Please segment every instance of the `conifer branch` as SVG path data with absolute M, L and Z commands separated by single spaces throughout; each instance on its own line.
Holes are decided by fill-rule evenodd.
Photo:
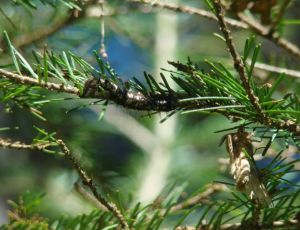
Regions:
M 60 147 L 65 156 L 72 164 L 74 168 L 77 172 L 85 185 L 89 187 L 92 192 L 94 196 L 108 211 L 112 212 L 119 221 L 122 227 L 122 229 L 128 229 L 128 225 L 124 217 L 120 211 L 115 204 L 108 201 L 102 196 L 97 192 L 97 189 L 93 181 L 86 173 L 79 164 L 71 152 L 62 140 L 57 140 L 57 143 Z M 39 143 L 35 144 L 27 144 L 16 141 L 7 140 L 0 138 L 0 147 L 5 148 L 16 149 L 21 150 L 19 149 L 30 150 L 36 150 L 45 151 L 47 147 L 55 145 L 51 142 L 43 144 Z
M 57 142 L 61 148 L 65 156 L 72 164 L 74 168 L 77 172 L 85 185 L 89 187 L 91 191 L 97 200 L 111 212 L 114 214 L 114 215 L 119 221 L 122 227 L 122 229 L 129 229 L 126 221 L 122 213 L 121 212 L 114 203 L 107 201 L 103 196 L 98 193 L 96 186 L 95 186 L 93 181 L 86 173 L 79 164 L 71 152 L 62 140 L 57 140 Z
M 0 76 L 21 84 L 33 86 L 38 86 L 47 90 L 70 94 L 84 98 L 88 98 L 108 100 L 127 108 L 144 111 L 148 111 L 167 112 L 175 109 L 188 107 L 197 109 L 196 108 L 214 105 L 214 102 L 199 101 L 195 102 L 180 102 L 179 99 L 188 98 L 188 95 L 179 96 L 175 94 L 164 94 L 154 93 L 147 95 L 137 92 L 128 91 L 107 79 L 98 79 L 92 78 L 86 81 L 84 87 L 82 95 L 78 88 L 68 85 L 46 82 L 26 76 L 17 74 L 0 68 Z
M 14 73 L 0 68 L 0 77 L 6 78 L 22 85 L 38 86 L 47 90 L 70 94 L 76 96 L 83 98 L 100 99 L 110 101 L 129 109 L 144 111 L 167 112 L 177 110 L 189 111 L 203 109 L 210 109 L 211 112 L 215 112 L 231 118 L 237 118 L 248 119 L 245 115 L 231 111 L 225 110 L 220 107 L 218 101 L 214 100 L 189 100 L 191 96 L 185 93 L 171 92 L 162 93 L 156 92 L 155 93 L 151 92 L 144 93 L 137 91 L 133 91 L 122 88 L 108 79 L 99 78 L 99 79 L 92 78 L 86 81 L 84 86 L 82 94 L 79 89 L 73 86 L 48 82 L 30 77 Z M 300 125 L 290 120 L 281 121 L 268 119 L 263 119 L 258 116 L 256 122 L 259 122 L 269 127 L 287 130 L 297 136 L 300 136 Z M 196 74 L 195 70 L 183 64 L 171 62 L 168 62 L 180 71 L 182 71 L 192 75 Z M 237 103 L 232 106 L 243 106 Z
M 62 92 L 79 96 L 80 92 L 77 88 L 70 86 L 65 86 L 64 84 L 60 84 L 42 81 L 42 80 L 35 79 L 31 77 L 26 76 L 17 74 L 0 68 L 0 76 L 7 79 L 11 80 L 17 83 L 32 86 L 38 86 L 45 89 L 52 91 Z
M 234 67 L 239 75 L 242 82 L 244 88 L 247 93 L 249 99 L 251 103 L 256 110 L 261 119 L 266 120 L 268 119 L 264 113 L 263 112 L 261 107 L 259 103 L 259 99 L 255 96 L 250 84 L 245 68 L 244 64 L 241 59 L 241 58 L 236 50 L 231 33 L 227 27 L 224 18 L 224 12 L 222 8 L 221 4 L 219 0 L 213 0 L 216 12 L 216 18 L 217 16 L 219 22 L 220 28 L 223 34 L 230 54 L 234 62 Z
M 14 141 L 7 139 L 0 138 L 0 147 L 4 148 L 22 150 L 35 150 L 44 151 L 47 147 L 52 146 L 54 145 L 50 143 L 44 143 L 30 144 L 26 144 L 19 141 Z

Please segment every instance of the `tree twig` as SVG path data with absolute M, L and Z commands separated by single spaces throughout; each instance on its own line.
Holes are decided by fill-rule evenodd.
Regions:
M 97 192 L 97 190 L 91 178 L 87 176 L 86 172 L 83 170 L 75 158 L 62 140 L 57 140 L 57 143 L 61 148 L 66 158 L 70 160 L 74 168 L 77 172 L 85 185 L 89 187 L 97 201 L 97 206 L 100 206 L 102 210 L 111 211 L 116 217 L 120 222 L 123 229 L 128 229 L 128 225 L 123 215 L 118 209 L 114 203 L 109 202 Z M 53 143 L 39 144 L 41 143 L 35 144 L 28 144 L 22 143 L 18 141 L 12 141 L 8 139 L 4 139 L 0 138 L 0 147 L 7 148 L 16 149 L 20 149 L 37 150 L 44 151 L 48 147 L 53 145 Z M 80 193 L 87 195 L 86 190 L 84 193 L 82 188 L 75 186 Z M 89 196 L 90 200 L 92 198 Z
M 72 164 L 74 168 L 77 172 L 85 185 L 89 187 L 92 192 L 94 196 L 108 211 L 112 212 L 119 221 L 123 229 L 128 229 L 128 225 L 124 217 L 120 211 L 115 204 L 108 201 L 98 193 L 93 181 L 86 173 L 79 164 L 78 162 L 62 140 L 57 140 L 57 143 L 60 147 L 65 156 Z M 13 141 L 6 139 L 7 140 L 0 138 L 0 147 L 6 148 L 17 149 L 22 149 L 37 150 L 44 151 L 48 146 L 52 146 L 53 144 L 49 143 L 43 144 L 25 144 L 18 141 Z
M 252 18 L 246 16 L 242 13 L 237 14 L 241 20 L 247 24 L 252 31 L 261 36 L 272 41 L 274 44 L 282 48 L 291 54 L 298 58 L 300 58 L 300 51 L 299 47 L 292 43 L 286 39 L 281 37 L 277 32 L 265 27 L 258 22 Z
M 49 82 L 40 81 L 31 77 L 26 76 L 17 74 L 0 68 L 0 73 L 1 77 L 6 78 L 18 83 L 28 85 L 35 86 L 39 86 L 43 88 L 51 91 L 55 91 L 67 93 L 79 96 L 80 92 L 77 88 L 70 86 L 66 86 L 62 84 L 58 84 Z
M 172 3 L 167 3 L 159 1 L 147 0 L 126 0 L 129 2 L 140 3 L 145 4 L 149 4 L 153 7 L 163 8 L 166 9 L 177 12 L 186 13 L 191 15 L 195 15 L 207 18 L 213 20 L 217 20 L 216 16 L 212 13 L 208 11 L 198 8 Z M 229 18 L 225 18 L 226 23 L 231 26 L 238 28 L 248 29 L 249 28 L 247 24 L 234 19 Z
M 294 122 L 289 120 L 283 121 L 279 121 L 271 120 L 262 110 L 257 97 L 255 96 L 251 87 L 250 86 L 248 78 L 246 74 L 245 67 L 234 45 L 233 40 L 224 20 L 224 15 L 222 11 L 222 7 L 219 0 L 214 0 L 214 4 L 216 12 L 216 15 L 219 21 L 221 31 L 222 31 L 227 45 L 230 53 L 234 62 L 234 66 L 236 70 L 240 76 L 242 83 L 246 91 L 250 101 L 253 106 L 256 110 L 258 114 L 258 118 L 259 122 L 269 127 L 274 127 L 278 129 L 284 129 L 290 131 L 296 135 L 300 135 L 300 126 Z M 300 51 L 299 54 L 300 56 Z
M 121 212 L 114 203 L 107 201 L 103 196 L 98 193 L 96 186 L 95 186 L 93 181 L 86 173 L 81 167 L 71 152 L 62 140 L 57 140 L 57 142 L 61 148 L 66 157 L 72 164 L 74 168 L 77 172 L 85 185 L 88 186 L 91 191 L 96 199 L 112 213 L 114 214 L 114 215 L 119 221 L 122 227 L 122 229 L 129 229 L 128 225 L 122 213 Z
M 256 62 L 254 68 L 259 70 L 263 70 L 268 72 L 280 74 L 285 73 L 287 77 L 288 76 L 293 77 L 300 78 L 300 71 L 284 68 L 271 65 L 270 65 L 263 63 Z
M 234 62 L 234 67 L 239 75 L 245 90 L 251 103 L 256 110 L 259 116 L 264 120 L 268 119 L 266 115 L 263 112 L 261 107 L 259 103 L 259 99 L 255 96 L 250 84 L 248 77 L 246 73 L 245 67 L 241 59 L 241 58 L 236 50 L 234 42 L 230 32 L 226 25 L 226 23 L 224 19 L 224 13 L 221 4 L 219 0 L 214 0 L 213 2 L 215 7 L 216 13 L 216 18 L 217 16 L 219 22 L 220 28 L 224 36 L 230 55 L 231 55 Z
M 238 28 L 250 30 L 254 32 L 258 35 L 273 42 L 276 45 L 280 47 L 300 59 L 300 49 L 294 44 L 286 39 L 279 36 L 279 34 L 265 27 L 257 22 L 253 23 L 253 20 L 249 21 L 249 18 L 244 16 L 243 14 L 239 14 L 241 21 L 225 17 L 224 20 L 227 24 L 233 27 Z M 171 10 L 177 12 L 186 13 L 191 15 L 195 15 L 207 18 L 213 20 L 217 20 L 214 14 L 208 11 L 202 9 L 171 3 L 165 3 L 158 1 L 154 2 L 154 4 L 152 0 L 128 0 L 126 1 L 145 4 L 151 4 L 151 6 Z
M 27 150 L 36 150 L 43 151 L 48 147 L 53 145 L 50 143 L 40 144 L 42 143 L 32 144 L 26 144 L 19 141 L 12 141 L 9 139 L 4 139 L 0 138 L 0 147 L 5 148 L 14 149 L 18 149 L 18 150 L 22 149 Z
M 47 90 L 71 94 L 83 98 L 87 98 L 108 100 L 129 109 L 133 109 L 143 111 L 147 111 L 166 112 L 173 111 L 176 109 L 188 110 L 213 107 L 215 102 L 203 100 L 199 101 L 185 101 L 181 99 L 190 98 L 190 96 L 186 94 L 174 94 L 164 93 L 166 94 L 154 93 L 144 94 L 123 89 L 106 79 L 97 79 L 93 78 L 86 81 L 82 95 L 79 89 L 70 85 L 66 86 L 61 84 L 46 82 L 26 76 L 20 75 L 0 68 L 0 77 L 6 78 L 17 83 L 34 86 L 38 86 Z M 295 135 L 300 135 L 300 125 L 292 121 L 288 120 L 283 121 L 258 119 L 256 121 L 270 127 L 287 130 Z M 215 107 L 211 111 L 227 116 L 231 116 L 233 117 L 247 119 L 247 117 L 232 111 L 228 112 L 217 108 L 219 107 Z M 182 64 L 179 65 L 189 68 Z M 175 63 L 172 64 L 176 67 Z

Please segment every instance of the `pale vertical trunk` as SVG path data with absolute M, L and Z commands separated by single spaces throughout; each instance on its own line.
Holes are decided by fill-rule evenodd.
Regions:
M 162 118 L 156 115 L 154 131 L 154 134 L 157 138 L 156 144 L 150 152 L 149 159 L 141 178 L 142 184 L 138 193 L 138 200 L 147 204 L 157 197 L 166 184 L 168 175 L 168 170 L 171 157 L 171 147 L 174 140 L 176 128 L 176 116 L 173 116 L 163 123 L 159 123 Z M 155 69 L 156 67 L 155 75 L 157 80 L 159 80 L 160 68 L 170 68 L 167 63 L 168 60 L 176 60 L 177 32 L 177 15 L 164 12 L 157 13 L 156 20 L 157 28 L 156 32 L 155 53 Z M 173 85 L 171 81 L 169 85 Z

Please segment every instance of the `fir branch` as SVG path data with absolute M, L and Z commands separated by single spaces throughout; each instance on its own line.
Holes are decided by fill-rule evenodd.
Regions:
M 76 88 L 71 86 L 66 86 L 63 84 L 59 84 L 42 81 L 35 79 L 31 77 L 26 76 L 17 74 L 0 68 L 0 75 L 4 78 L 11 80 L 17 83 L 27 85 L 34 86 L 38 86 L 45 89 L 52 91 L 62 92 L 75 95 L 79 95 L 80 91 Z
M 282 120 L 270 119 L 268 116 L 267 119 L 262 119 L 261 117 L 257 116 L 256 117 L 254 121 L 265 125 L 270 128 L 275 128 L 279 130 L 286 130 L 292 133 L 296 136 L 300 136 L 300 125 L 293 121 L 288 119 Z M 192 76 L 196 74 L 197 74 L 196 70 L 189 65 L 187 65 L 180 63 L 173 62 L 169 62 L 169 64 L 170 64 L 177 68 L 177 70 L 184 72 Z M 242 118 L 246 120 L 249 120 L 249 116 L 245 116 L 236 114 L 231 111 L 229 112 L 230 111 L 226 112 L 220 113 L 228 117 L 233 116 L 233 118 Z M 217 112 L 219 112 L 218 109 Z
M 102 196 L 98 193 L 93 181 L 86 173 L 79 164 L 78 162 L 62 140 L 57 140 L 57 144 L 59 145 L 65 156 L 72 164 L 74 168 L 77 172 L 85 185 L 89 187 L 92 192 L 94 196 L 104 207 L 101 207 L 101 209 L 105 208 L 115 215 L 115 216 L 119 221 L 122 227 L 122 229 L 128 229 L 128 225 L 124 217 L 120 211 L 114 203 L 108 201 Z M 47 143 L 27 144 L 16 141 L 7 140 L 0 138 L 0 147 L 21 150 L 19 149 L 36 150 L 45 151 L 47 147 L 52 146 L 55 144 L 51 142 Z
M 27 144 L 23 143 L 19 141 L 13 141 L 9 139 L 4 139 L 0 138 L 0 147 L 4 148 L 13 149 L 22 150 L 20 149 L 27 150 L 34 150 L 45 151 L 47 147 L 52 146 L 53 146 L 53 144 L 49 142 L 50 143 L 45 143 Z
M 46 82 L 26 76 L 20 75 L 0 68 L 0 75 L 5 78 L 9 79 L 20 84 L 23 84 L 33 86 L 38 86 L 47 90 L 60 92 L 74 95 L 79 96 L 82 98 L 88 98 L 108 100 L 115 102 L 117 104 L 127 108 L 132 109 L 144 111 L 148 111 L 167 112 L 176 109 L 180 108 L 184 108 L 188 105 L 189 108 L 196 108 L 208 106 L 212 104 L 206 101 L 188 102 L 178 102 L 179 99 L 187 98 L 189 95 L 183 95 L 179 97 L 175 94 L 164 94 L 154 93 L 147 95 L 145 95 L 140 92 L 134 92 L 123 89 L 119 86 L 111 81 L 107 79 L 98 79 L 92 78 L 86 81 L 84 87 L 82 95 L 79 89 L 75 87 L 68 85 Z
M 219 22 L 220 28 L 223 34 L 228 48 L 234 62 L 234 67 L 239 75 L 242 82 L 244 88 L 247 93 L 249 99 L 251 103 L 256 110 L 258 114 L 261 118 L 262 120 L 266 120 L 268 119 L 264 113 L 263 112 L 261 107 L 259 103 L 259 99 L 255 96 L 250 84 L 245 68 L 244 64 L 241 59 L 237 51 L 236 50 L 231 33 L 227 27 L 224 18 L 224 12 L 222 8 L 221 4 L 219 0 L 215 0 L 213 1 L 215 8 L 217 17 Z
M 143 93 L 139 91 L 133 91 L 122 88 L 110 80 L 101 78 L 99 79 L 91 78 L 85 82 L 82 94 L 79 89 L 73 86 L 48 82 L 17 74 L 0 68 L 0 77 L 8 79 L 20 84 L 34 86 L 38 86 L 47 90 L 66 93 L 83 98 L 88 98 L 108 100 L 129 109 L 133 109 L 143 111 L 148 111 L 165 112 L 177 110 L 184 110 L 184 111 L 201 109 L 203 110 L 218 106 L 218 102 L 215 100 L 197 100 L 187 101 L 181 99 L 187 99 L 192 97 L 186 93 L 168 92 L 161 93 L 157 92 L 151 92 Z M 259 122 L 269 127 L 287 130 L 295 135 L 300 135 L 300 125 L 290 120 L 281 121 L 260 119 L 257 116 L 254 121 Z M 210 112 L 215 112 L 233 118 L 242 118 L 248 120 L 247 116 L 233 111 L 221 109 L 214 109 Z M 192 75 L 197 74 L 196 70 L 189 66 L 179 63 L 169 62 L 181 71 Z M 232 105 L 242 106 L 236 102 Z
M 128 225 L 122 213 L 121 212 L 114 203 L 107 201 L 103 196 L 98 193 L 96 186 L 95 186 L 93 181 L 86 173 L 79 164 L 71 152 L 62 140 L 57 140 L 57 142 L 60 146 L 65 156 L 72 164 L 74 168 L 77 172 L 81 178 L 84 184 L 89 187 L 96 199 L 111 212 L 112 212 L 119 221 L 122 227 L 122 229 L 128 229 Z

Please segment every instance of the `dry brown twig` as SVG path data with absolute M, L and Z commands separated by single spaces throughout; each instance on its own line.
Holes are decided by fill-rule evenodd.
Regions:
M 208 11 L 198 8 L 172 3 L 167 3 L 159 1 L 147 0 L 126 0 L 129 2 L 147 4 L 153 7 L 161 8 L 166 9 L 177 12 L 186 13 L 191 15 L 195 15 L 203 17 L 212 20 L 217 20 L 216 16 L 212 13 Z M 249 28 L 248 25 L 243 22 L 241 22 L 237 20 L 229 18 L 225 18 L 226 24 L 227 22 L 230 26 L 238 28 L 247 29 Z

